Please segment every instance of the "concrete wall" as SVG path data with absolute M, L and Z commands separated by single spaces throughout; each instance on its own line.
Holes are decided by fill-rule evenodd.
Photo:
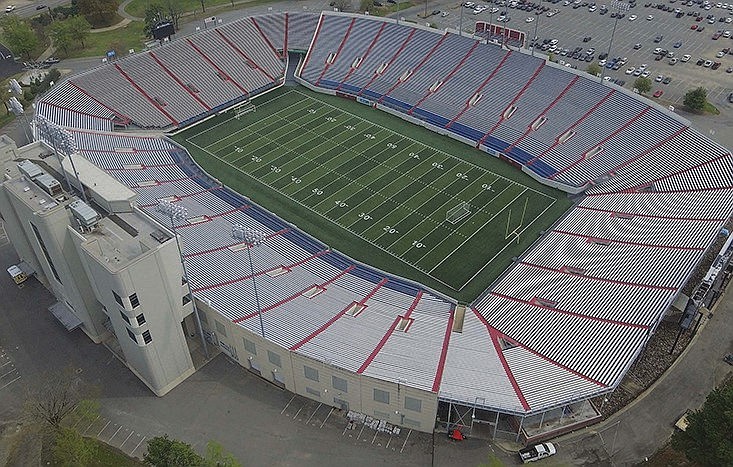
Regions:
M 181 323 L 182 317 L 181 267 L 174 240 L 169 240 L 156 249 L 147 251 L 121 269 L 115 270 L 90 254 L 86 247 L 93 248 L 93 240 L 82 239 L 77 245 L 87 273 L 91 277 L 97 300 L 104 305 L 127 364 L 157 396 L 163 395 L 193 373 L 194 369 Z M 133 307 L 129 297 L 136 293 L 140 305 Z M 122 298 L 123 306 L 119 305 L 113 296 L 113 291 Z M 146 330 L 153 340 L 146 344 L 144 338 Z M 145 323 L 139 325 L 137 318 L 142 313 Z M 136 337 L 134 342 L 128 331 Z M 131 323 L 123 318 L 123 313 Z
M 331 365 L 288 350 L 231 322 L 205 303 L 197 302 L 202 316 L 202 324 L 205 330 L 214 333 L 212 339 L 224 353 L 244 367 L 265 379 L 289 391 L 333 407 L 360 412 L 399 425 L 425 432 L 432 432 L 437 411 L 437 394 L 407 386 L 400 383 L 380 380 Z M 389 403 L 375 400 L 375 389 L 380 391 L 379 396 L 388 395 Z

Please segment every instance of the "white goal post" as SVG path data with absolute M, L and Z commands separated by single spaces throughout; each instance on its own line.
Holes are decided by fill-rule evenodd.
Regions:
M 460 202 L 462 203 L 450 209 L 446 213 L 446 221 L 452 224 L 456 224 L 471 214 L 471 205 L 467 202 Z
M 247 114 L 251 112 L 256 112 L 256 105 L 248 101 L 246 103 L 242 105 L 235 108 L 234 111 L 235 112 L 234 117 L 238 119 L 242 116 Z

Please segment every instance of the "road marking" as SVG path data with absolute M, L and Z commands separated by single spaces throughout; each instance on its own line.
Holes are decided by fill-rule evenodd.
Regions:
M 13 369 L 12 369 L 6 373 L 2 375 L 0 375 L 0 379 L 4 378 L 4 377 L 9 375 L 14 372 L 17 371 L 14 367 Z
M 83 434 L 85 434 L 92 426 L 100 417 L 99 414 L 90 424 L 82 433 Z
M 306 424 L 309 424 L 311 420 L 315 414 L 323 404 L 321 403 L 319 403 L 319 404 L 310 416 L 306 422 Z
M 294 400 L 295 396 L 293 396 L 283 409 L 281 412 L 281 416 L 282 415 L 291 403 Z
M 330 416 L 334 410 L 334 407 L 332 407 L 327 416 L 322 423 L 321 422 L 320 428 L 324 428 L 323 427 Z
M 142 438 L 130 454 L 130 456 L 133 456 L 134 453 L 139 447 L 146 438 L 144 435 Z
M 103 431 L 108 427 L 111 422 L 112 421 L 108 421 L 104 426 L 99 432 L 97 435 L 97 437 L 99 437 Z
M 1 388 L 0 386 L 0 391 L 8 386 L 21 378 L 21 376 L 19 376 L 4 385 Z
M 385 449 L 388 449 L 392 439 L 392 434 L 390 431 L 390 436 L 388 441 L 385 447 Z
M 120 449 L 122 449 L 122 448 L 126 443 L 132 435 L 134 432 L 135 431 L 131 431 L 128 435 L 127 437 L 120 446 Z
M 304 407 L 305 406 L 301 406 L 301 407 L 296 413 L 293 417 L 293 420 L 297 419 L 297 417 Z
M 363 423 L 362 426 L 358 436 L 357 439 L 360 439 L 361 436 L 365 426 Z
M 410 435 L 412 430 L 410 429 L 406 437 L 401 449 L 400 448 L 400 453 L 402 453 L 405 447 Z
M 109 438 L 108 443 L 117 435 L 122 428 L 122 426 L 120 425 L 113 435 Z
M 371 443 L 373 445 L 376 439 L 378 432 L 379 431 L 375 430 L 374 436 Z

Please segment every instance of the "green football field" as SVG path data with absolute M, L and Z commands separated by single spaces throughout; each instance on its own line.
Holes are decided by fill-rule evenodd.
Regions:
M 563 193 L 546 188 L 513 168 L 467 146 L 405 122 L 357 103 L 290 87 L 271 92 L 255 100 L 256 110 L 237 117 L 232 111 L 183 131 L 173 138 L 186 146 L 202 167 L 234 189 L 335 248 L 360 261 L 419 281 L 466 302 L 476 296 L 533 240 L 570 205 Z M 489 165 L 480 159 L 493 159 Z

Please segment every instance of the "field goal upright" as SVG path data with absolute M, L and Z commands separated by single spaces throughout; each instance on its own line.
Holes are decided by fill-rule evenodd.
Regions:
M 454 225 L 464 219 L 471 214 L 471 205 L 467 202 L 462 202 L 462 203 L 450 209 L 446 213 L 446 221 L 449 223 Z

